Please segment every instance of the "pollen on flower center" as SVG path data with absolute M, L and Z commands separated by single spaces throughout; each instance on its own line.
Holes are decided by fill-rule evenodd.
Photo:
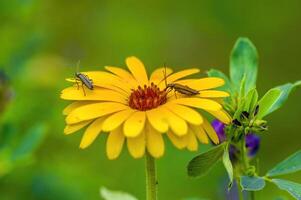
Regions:
M 132 92 L 129 98 L 129 106 L 134 109 L 136 109 L 142 111 L 149 110 L 157 107 L 167 102 L 167 95 L 166 91 L 162 91 L 153 83 L 152 82 L 150 86 L 149 86 L 144 85 L 143 89 L 140 85 L 137 90 L 132 90 Z

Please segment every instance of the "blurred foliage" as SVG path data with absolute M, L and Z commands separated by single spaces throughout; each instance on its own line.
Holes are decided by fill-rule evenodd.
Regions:
M 0 157 L 0 178 L 10 172 L 15 166 L 21 165 L 28 164 L 33 161 L 33 155 L 32 155 L 34 151 L 41 143 L 45 134 L 45 130 L 46 128 L 44 124 L 38 124 L 32 127 L 27 131 L 23 137 L 19 139 L 18 136 L 17 129 L 12 126 L 12 124 L 5 124 L 2 128 L 1 132 Z
M 118 191 L 112 191 L 104 187 L 103 187 L 100 189 L 100 193 L 101 197 L 105 199 L 106 200 L 137 200 L 137 198 L 131 195 L 124 192 Z
M 276 2 L 272 0 L 243 2 L 235 0 L 227 1 L 139 1 L 135 0 L 125 1 L 107 1 L 29 0 L 0 1 L 0 69 L 7 74 L 14 98 L 10 101 L 0 119 L 1 129 L 1 144 L 11 144 L 10 150 L 1 150 L 0 167 L 11 165 L 2 161 L 20 148 L 19 152 L 35 150 L 34 156 L 24 157 L 0 179 L 0 200 L 25 199 L 100 199 L 99 192 L 100 186 L 105 186 L 113 190 L 127 191 L 140 199 L 144 199 L 144 177 L 143 160 L 133 160 L 125 150 L 117 161 L 107 161 L 105 154 L 105 135 L 101 135 L 97 141 L 88 150 L 81 150 L 77 147 L 82 134 L 78 133 L 68 136 L 63 136 L 64 120 L 61 112 L 66 103 L 59 99 L 60 90 L 69 84 L 63 80 L 74 74 L 76 62 L 80 59 L 83 66 L 82 70 L 96 70 L 105 65 L 124 66 L 125 56 L 135 55 L 141 58 L 145 63 L 149 72 L 154 68 L 165 63 L 177 69 L 196 66 L 204 70 L 214 67 L 224 72 L 229 68 L 228 56 L 234 42 L 238 36 L 247 36 L 253 41 L 259 52 L 260 67 L 257 85 L 260 96 L 272 86 L 300 79 L 301 69 L 299 65 L 301 41 L 300 10 L 301 2 L 297 0 L 280 1 Z M 178 151 L 167 141 L 166 155 L 158 161 L 159 185 L 159 199 L 183 199 L 190 196 L 211 199 L 222 199 L 227 177 L 222 166 L 218 165 L 214 173 L 199 180 L 192 180 L 187 177 L 185 169 L 187 161 L 208 148 L 204 144 L 197 153 Z M 296 91 L 281 110 L 269 118 L 270 134 L 263 136 L 262 148 L 259 155 L 263 174 L 282 158 L 300 148 L 300 139 L 299 128 L 301 108 L 299 104 L 301 93 Z M 264 191 L 258 193 L 257 199 L 275 199 L 279 196 L 290 198 L 288 194 L 280 191 L 274 186 L 267 185 Z M 28 134 L 36 129 L 45 129 L 46 137 L 36 138 L 37 143 L 30 148 L 26 144 L 22 145 Z M 301 173 L 285 178 L 301 178 Z M 11 143 L 5 143 L 5 137 L 12 137 Z M 4 129 L 11 129 L 12 135 L 8 136 L 9 131 Z

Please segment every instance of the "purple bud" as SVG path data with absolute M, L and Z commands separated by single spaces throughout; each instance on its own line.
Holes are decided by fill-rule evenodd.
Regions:
M 260 140 L 259 136 L 258 136 L 255 134 L 251 133 L 246 135 L 246 148 L 248 149 L 248 153 L 249 157 L 254 157 L 258 151 L 259 149 L 260 144 Z
M 212 125 L 217 134 L 218 137 L 220 142 L 222 142 L 226 140 L 226 136 L 224 130 L 225 125 L 221 122 L 218 120 L 213 120 L 212 123 Z
M 250 133 L 248 134 L 247 134 L 245 138 L 246 142 L 246 147 L 248 150 L 248 156 L 250 157 L 254 157 L 258 151 L 259 149 L 260 143 L 260 139 L 256 134 Z M 225 141 L 226 139 L 226 135 L 224 131 L 225 125 L 226 124 L 224 124 L 218 120 L 213 120 L 212 123 L 212 125 L 217 134 L 220 141 L 221 142 Z M 231 145 L 229 149 L 230 156 L 231 160 L 235 160 L 236 155 L 239 153 L 239 150 L 235 147 Z

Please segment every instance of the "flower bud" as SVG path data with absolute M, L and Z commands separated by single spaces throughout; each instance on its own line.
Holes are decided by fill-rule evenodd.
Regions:
M 259 149 L 260 143 L 260 139 L 257 135 L 252 133 L 248 133 L 245 137 L 246 145 L 246 147 L 248 151 L 248 156 L 250 157 L 254 157 L 258 151 Z M 225 133 L 225 124 L 224 124 L 218 120 L 214 120 L 212 123 L 212 125 L 216 132 L 219 138 L 220 142 L 226 141 L 227 137 Z M 230 155 L 231 160 L 233 161 L 237 159 L 236 156 L 239 152 L 239 148 L 238 150 L 235 146 L 231 145 L 229 149 Z M 264 121 L 262 120 L 257 120 L 260 121 Z

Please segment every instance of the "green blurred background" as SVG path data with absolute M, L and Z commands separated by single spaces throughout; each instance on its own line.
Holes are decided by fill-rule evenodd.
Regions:
M 214 67 L 228 73 L 228 66 L 230 51 L 239 35 L 249 37 L 257 47 L 260 57 L 258 88 L 261 95 L 271 87 L 299 79 L 301 74 L 300 62 L 301 52 L 301 0 L 275 1 L 243 1 L 235 0 L 221 1 L 217 0 L 207 1 L 139 1 L 135 0 L 125 1 L 117 0 L 113 1 L 23 0 L 1 0 L 0 5 L 0 69 L 6 73 L 8 81 L 0 82 L 11 100 L 0 117 L 1 134 L 0 139 L 0 200 L 29 199 L 63 200 L 100 199 L 99 188 L 105 186 L 113 190 L 121 190 L 131 193 L 140 199 L 144 199 L 144 159 L 134 160 L 125 149 L 117 161 L 108 161 L 105 154 L 105 135 L 101 135 L 91 147 L 85 150 L 78 149 L 82 131 L 68 136 L 63 136 L 64 120 L 61 111 L 68 103 L 59 99 L 60 90 L 69 85 L 63 79 L 74 75 L 76 62 L 81 61 L 82 71 L 102 69 L 105 65 L 125 66 L 124 59 L 128 56 L 134 55 L 143 60 L 149 72 L 165 62 L 178 69 L 190 67 L 199 67 L 204 70 Z M 204 178 L 193 181 L 187 177 L 185 169 L 187 162 L 199 152 L 193 153 L 177 150 L 166 140 L 167 146 L 165 156 L 158 160 L 159 186 L 159 199 L 164 200 L 183 199 L 187 197 L 201 197 L 214 200 L 224 198 L 223 192 L 227 179 L 224 169 L 220 164 Z M 262 174 L 279 161 L 301 148 L 300 121 L 301 105 L 300 107 L 301 92 L 294 92 L 285 106 L 274 114 L 268 117 L 270 127 L 268 133 L 262 136 L 262 146 L 258 156 Z M 264 191 L 257 193 L 257 199 L 274 199 L 278 196 L 289 197 L 274 186 L 269 184 Z M 285 178 L 301 182 L 301 172 Z M 201 145 L 199 153 L 209 147 Z M 1 102 L 2 109 L 6 102 Z

